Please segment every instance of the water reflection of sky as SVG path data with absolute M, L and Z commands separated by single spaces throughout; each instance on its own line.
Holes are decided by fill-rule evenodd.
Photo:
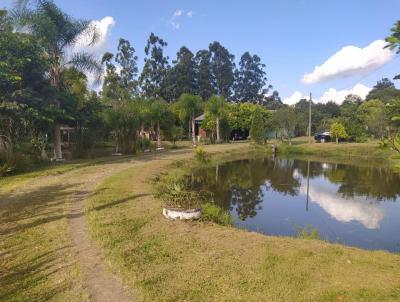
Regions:
M 352 198 L 345 198 L 336 192 L 338 192 L 339 185 L 330 183 L 325 179 L 320 178 L 315 180 L 311 180 L 309 186 L 309 197 L 310 201 L 317 204 L 327 213 L 332 217 L 341 222 L 359 221 L 366 229 L 376 229 L 380 227 L 380 223 L 384 216 L 384 210 L 374 203 L 370 203 L 369 198 L 356 196 Z M 307 186 L 306 181 L 302 181 L 302 184 L 300 188 L 300 193 L 305 196 L 307 195 Z
M 383 249 L 400 252 L 400 175 L 394 174 L 389 169 L 352 166 L 340 164 L 329 164 L 310 162 L 308 194 L 309 198 L 307 204 L 307 186 L 308 162 L 299 160 L 277 160 L 264 159 L 235 162 L 219 167 L 219 179 L 211 169 L 201 178 L 216 195 L 216 201 L 229 209 L 237 226 L 271 235 L 284 236 L 295 236 L 299 227 L 311 227 L 318 230 L 323 239 L 369 249 Z

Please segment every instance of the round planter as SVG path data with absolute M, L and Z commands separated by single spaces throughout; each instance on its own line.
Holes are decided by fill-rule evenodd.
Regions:
M 202 214 L 202 210 L 200 209 L 190 209 L 172 208 L 166 207 L 168 208 L 163 208 L 163 214 L 167 219 L 174 220 L 195 220 L 200 218 Z

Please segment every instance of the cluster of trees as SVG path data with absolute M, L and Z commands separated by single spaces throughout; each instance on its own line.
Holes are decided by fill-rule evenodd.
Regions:
M 205 112 L 205 118 L 202 124 L 212 141 L 218 142 L 229 139 L 232 130 L 250 130 L 250 136 L 258 143 L 265 142 L 267 130 L 276 132 L 278 137 L 290 141 L 293 136 L 306 134 L 308 125 L 308 100 L 300 100 L 294 107 L 284 106 L 277 91 L 270 92 L 272 86 L 267 84 L 265 67 L 259 56 L 244 52 L 236 67 L 234 55 L 218 42 L 211 43 L 207 49 L 200 50 L 194 54 L 186 46 L 180 48 L 175 59 L 171 62 L 165 54 L 166 41 L 151 32 L 144 50 L 144 67 L 139 73 L 137 52 L 128 40 L 120 39 L 116 54 L 106 52 L 101 59 L 86 51 L 76 51 L 78 41 L 88 41 L 87 50 L 99 40 L 99 31 L 90 21 L 75 19 L 65 13 L 51 0 L 19 1 L 13 10 L 0 12 L 0 174 L 7 172 L 17 165 L 26 165 L 25 161 L 47 161 L 50 145 L 54 153 L 51 158 L 62 159 L 62 126 L 66 125 L 74 129 L 72 151 L 77 156 L 83 156 L 100 141 L 114 140 L 117 153 L 132 153 L 149 147 L 148 132 L 157 142 L 157 147 L 161 147 L 162 137 L 175 141 L 185 136 L 195 141 L 195 118 Z M 393 137 L 399 120 L 399 92 L 389 80 L 385 79 L 378 83 L 364 102 L 356 96 L 348 96 L 340 107 L 332 102 L 325 104 L 313 104 L 312 133 L 327 128 L 334 122 L 341 124 L 351 140 L 364 140 L 369 134 L 381 138 Z M 397 50 L 399 45 L 397 24 L 388 40 L 390 47 Z M 100 93 L 93 91 L 88 83 L 88 75 L 102 85 Z
M 65 13 L 52 0 L 20 1 L 12 11 L 0 11 L 0 162 L 3 170 L 7 171 L 17 164 L 24 164 L 25 160 L 46 161 L 51 144 L 55 159 L 62 159 L 62 125 L 73 127 L 73 153 L 82 156 L 95 145 L 96 141 L 115 139 L 116 152 L 131 153 L 141 148 L 146 149 L 149 143 L 144 134 L 150 132 L 156 139 L 160 148 L 162 135 L 174 141 L 187 134 L 194 139 L 194 118 L 205 111 L 204 127 L 216 142 L 229 138 L 228 129 L 250 127 L 252 116 L 243 117 L 243 112 L 251 114 L 259 110 L 262 117 L 267 115 L 266 104 L 275 107 L 283 106 L 278 93 L 267 96 L 268 89 L 265 67 L 258 56 L 245 52 L 236 68 L 233 55 L 218 42 L 211 43 L 208 48 L 194 54 L 186 47 L 181 47 L 171 65 L 165 53 L 166 42 L 151 32 L 144 51 L 145 55 L 143 70 L 139 73 L 137 52 L 128 40 L 120 39 L 116 54 L 107 53 L 100 59 L 85 51 L 75 51 L 78 41 L 88 41 L 87 50 L 96 43 L 99 37 L 98 29 L 89 21 L 75 19 Z M 88 75 L 102 85 L 100 93 L 93 91 L 88 83 Z
M 359 142 L 363 142 L 372 137 L 382 140 L 386 139 L 393 140 L 397 135 L 399 131 L 400 97 L 400 90 L 396 89 L 393 82 L 385 78 L 377 82 L 364 101 L 358 95 L 348 94 L 340 105 L 333 102 L 321 103 L 317 103 L 311 102 L 312 112 L 311 133 L 327 131 L 331 130 L 335 138 L 346 138 L 351 141 Z M 290 138 L 294 136 L 303 136 L 308 134 L 309 120 L 309 100 L 302 99 L 291 107 L 284 107 L 276 111 L 273 116 L 272 128 L 275 128 L 278 134 L 282 139 L 287 138 L 290 142 Z

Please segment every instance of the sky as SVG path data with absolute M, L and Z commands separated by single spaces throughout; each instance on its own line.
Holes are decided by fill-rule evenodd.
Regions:
M 324 1 L 318 0 L 232 1 L 156 0 L 139 1 L 125 0 L 55 0 L 57 5 L 74 17 L 93 20 L 101 30 L 102 38 L 92 51 L 100 56 L 106 51 L 115 52 L 119 38 L 128 39 L 134 47 L 139 57 L 139 67 L 143 66 L 144 48 L 149 34 L 153 32 L 168 42 L 166 53 L 172 61 L 181 46 L 186 46 L 194 53 L 201 49 L 207 48 L 211 42 L 218 41 L 235 55 L 236 65 L 245 51 L 258 55 L 266 66 L 268 81 L 280 94 L 285 103 L 292 104 L 311 92 L 315 101 L 324 102 L 331 100 L 340 103 L 348 93 L 355 93 L 364 97 L 380 78 L 387 77 L 391 79 L 400 72 L 400 57 L 387 49 L 383 49 L 385 37 L 390 36 L 390 29 L 399 18 L 400 0 L 346 0 Z M 11 8 L 13 0 L 0 0 L 0 7 Z M 86 47 L 83 42 L 78 48 Z M 395 85 L 400 88 L 400 81 Z

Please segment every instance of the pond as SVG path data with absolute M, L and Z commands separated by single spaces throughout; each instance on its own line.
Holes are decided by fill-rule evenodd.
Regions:
M 271 235 L 286 236 L 297 236 L 300 229 L 317 230 L 321 239 L 367 249 L 381 249 L 400 253 L 400 176 L 387 167 L 379 167 L 361 160 L 359 165 L 284 158 L 253 158 L 233 161 L 216 166 L 193 171 L 190 181 L 194 189 L 205 189 L 211 191 L 217 204 L 230 212 L 233 217 L 235 226 Z

